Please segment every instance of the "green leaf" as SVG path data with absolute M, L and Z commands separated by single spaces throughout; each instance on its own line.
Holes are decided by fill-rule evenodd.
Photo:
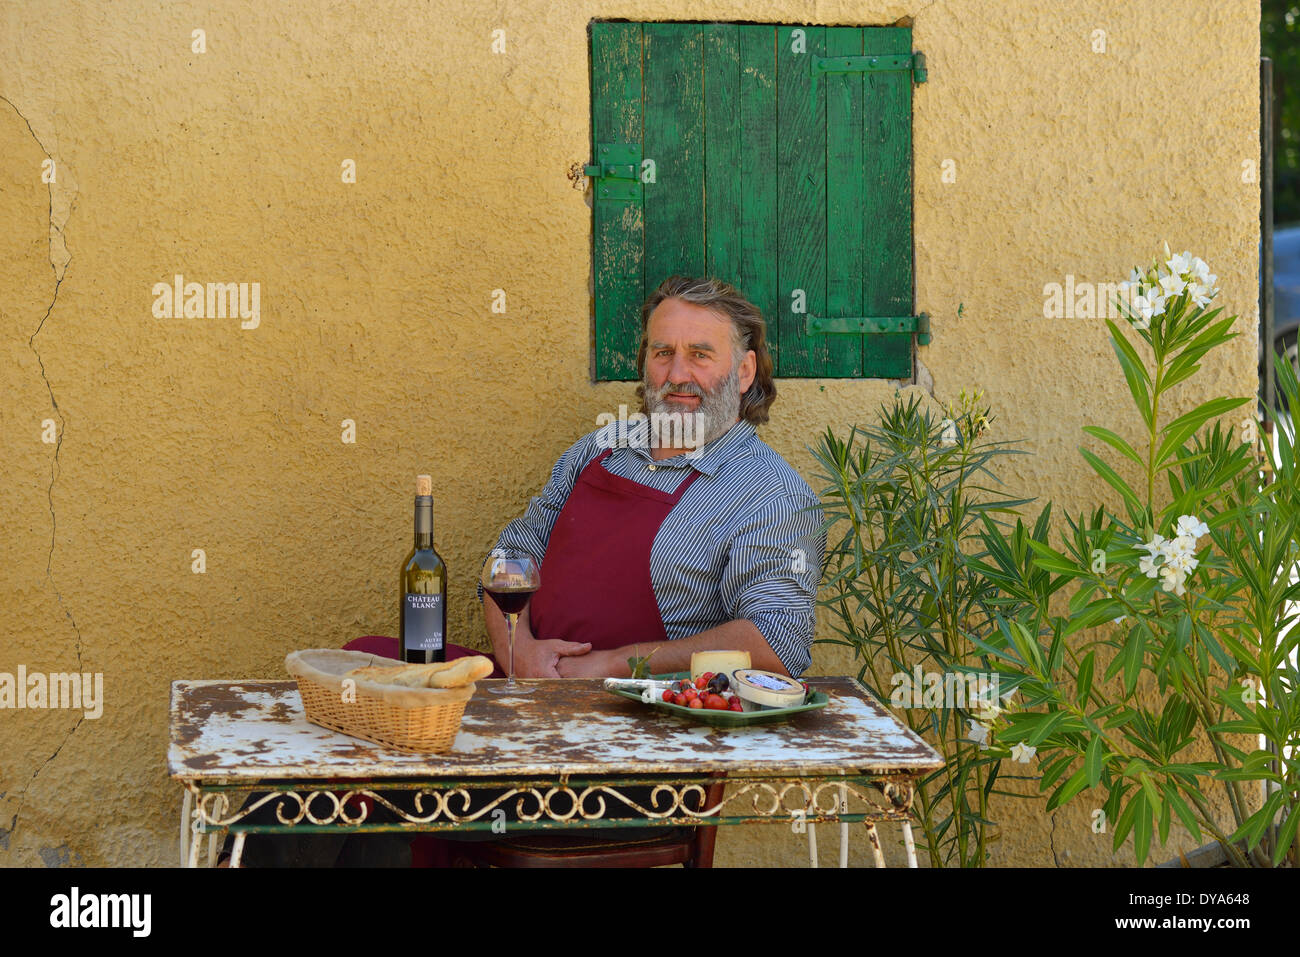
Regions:
M 1064 804 L 1087 787 L 1087 779 L 1082 767 L 1072 775 L 1048 800 L 1046 809 L 1051 810 Z
M 1222 415 L 1252 400 L 1248 397 L 1233 398 L 1229 397 L 1221 397 L 1206 402 L 1167 424 L 1161 431 L 1163 438 L 1156 455 L 1157 464 L 1163 463 L 1175 452 L 1208 420 Z
M 1093 788 L 1099 783 L 1104 765 L 1104 738 L 1099 734 L 1093 737 L 1088 747 L 1085 759 L 1085 768 L 1088 786 Z
M 1145 466 L 1145 462 L 1125 439 L 1110 430 L 1094 426 L 1085 426 L 1082 431 L 1101 439 L 1125 456 L 1141 466 Z
M 1117 355 L 1127 383 L 1136 405 L 1148 428 L 1152 427 L 1152 414 L 1150 394 L 1150 378 L 1142 362 L 1133 347 L 1119 330 L 1113 321 L 1107 319 L 1106 323 L 1110 331 L 1112 345 Z
M 1127 836 L 1133 828 L 1138 802 L 1144 798 L 1139 788 L 1134 796 L 1125 806 L 1116 821 L 1113 843 L 1114 849 L 1118 850 Z
M 1137 682 L 1140 675 L 1144 659 L 1145 645 L 1145 636 L 1141 628 L 1135 628 L 1130 634 L 1122 653 L 1125 693 L 1131 695 L 1135 691 Z
M 1145 790 L 1139 790 L 1135 797 L 1134 801 L 1138 806 L 1135 812 L 1133 832 L 1135 850 L 1139 867 L 1143 865 L 1148 855 L 1152 836 L 1152 810 Z
M 1025 543 L 1035 552 L 1034 565 L 1045 570 L 1074 577 L 1081 575 L 1081 568 L 1076 564 L 1044 543 L 1030 539 Z
M 1085 459 L 1104 480 L 1119 492 L 1133 511 L 1139 512 L 1143 509 L 1136 494 L 1120 476 L 1107 464 L 1096 455 L 1088 450 L 1080 447 L 1079 451 Z
M 1300 822 L 1300 807 L 1292 807 L 1277 832 L 1277 841 L 1272 860 L 1274 867 L 1278 866 L 1290 847 L 1296 836 L 1297 826 Z
M 1069 712 L 1057 711 L 1050 714 L 1029 736 L 1024 743 L 1036 747 L 1046 739 L 1067 716 Z
M 1077 679 L 1077 703 L 1081 708 L 1087 700 L 1091 691 L 1095 660 L 1095 652 L 1091 651 L 1084 658 L 1079 667 Z
M 1202 839 L 1200 829 L 1190 808 L 1174 786 L 1167 782 L 1164 786 L 1164 791 L 1167 804 L 1171 806 L 1194 840 L 1199 843 Z

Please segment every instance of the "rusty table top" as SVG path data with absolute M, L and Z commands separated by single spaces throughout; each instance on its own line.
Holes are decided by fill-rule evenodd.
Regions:
M 741 729 L 713 728 L 653 710 L 649 706 L 608 693 L 599 680 L 534 680 L 535 694 L 516 697 L 486 693 L 488 687 L 501 681 L 483 681 L 468 704 L 451 752 L 410 756 L 306 722 L 295 682 L 286 680 L 224 681 L 176 681 L 172 687 L 168 767 L 171 777 L 198 784 L 285 779 L 476 777 L 587 774 L 635 774 L 727 772 L 732 774 L 891 773 L 928 771 L 942 766 L 942 757 L 891 715 L 856 680 L 846 677 L 813 677 L 807 683 L 831 696 L 827 707 L 793 716 L 785 722 Z

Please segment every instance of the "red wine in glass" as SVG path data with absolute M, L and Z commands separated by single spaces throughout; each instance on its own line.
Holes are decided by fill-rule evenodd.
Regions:
M 530 588 L 516 590 L 498 591 L 490 589 L 485 589 L 504 615 L 518 615 L 527 604 L 536 589 Z

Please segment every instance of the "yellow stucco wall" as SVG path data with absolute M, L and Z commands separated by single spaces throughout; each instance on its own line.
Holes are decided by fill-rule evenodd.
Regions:
M 1195 0 L 961 0 L 918 3 L 513 0 L 494 5 L 370 1 L 366 3 L 4 3 L 0 47 L 0 420 L 5 462 L 0 494 L 0 671 L 103 671 L 107 703 L 98 721 L 63 712 L 0 711 L 0 864 L 173 864 L 179 791 L 164 773 L 169 682 L 180 677 L 280 677 L 286 651 L 397 630 L 396 567 L 409 546 L 411 476 L 435 474 L 437 545 L 450 564 L 452 640 L 482 640 L 472 586 L 483 551 L 544 481 L 557 454 L 633 393 L 632 386 L 590 382 L 590 207 L 567 173 L 590 156 L 586 26 L 592 18 L 741 20 L 888 25 L 910 16 L 930 75 L 914 96 L 916 304 L 934 317 L 935 342 L 919 353 L 939 400 L 984 387 L 1005 437 L 1024 437 L 1035 452 L 1014 477 L 1021 489 L 1076 509 L 1099 495 L 1076 451 L 1082 424 L 1131 425 L 1128 402 L 1101 321 L 1041 319 L 1044 283 L 1120 279 L 1163 238 L 1210 261 L 1244 335 L 1209 364 L 1180 401 L 1253 392 L 1258 184 L 1243 181 L 1243 163 L 1258 163 L 1258 0 L 1211 4 Z M 882 381 L 784 381 L 763 438 L 813 480 L 808 445 L 822 429 L 865 420 L 893 387 Z M 1131 862 L 1090 831 L 1082 804 L 1049 818 L 1034 801 L 1002 805 L 997 864 Z M 153 318 L 151 286 L 178 273 L 195 280 L 261 282 L 261 322 Z M 804 840 L 781 829 L 737 829 L 720 835 L 718 863 L 801 864 Z M 820 645 L 814 671 L 857 670 Z M 340 163 L 356 160 L 357 183 L 340 183 Z M 492 30 L 506 30 L 506 53 L 490 53 Z M 505 315 L 489 311 L 496 288 L 508 293 Z M 821 831 L 825 863 L 837 852 L 831 829 Z M 193 29 L 206 30 L 207 53 L 191 52 Z M 192 549 L 206 550 L 206 573 L 191 571 Z M 58 443 L 42 442 L 44 419 L 56 420 Z M 342 420 L 356 421 L 356 443 L 341 442 Z M 41 182 L 45 158 L 57 161 L 55 184 Z M 505 391 L 512 414 L 488 414 Z M 856 827 L 854 862 L 869 859 Z

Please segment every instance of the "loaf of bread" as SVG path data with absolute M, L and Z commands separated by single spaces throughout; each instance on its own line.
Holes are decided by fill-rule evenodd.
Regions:
M 448 662 L 391 666 L 367 666 L 347 671 L 346 676 L 383 684 L 407 687 L 450 688 L 463 687 L 487 676 L 494 670 L 493 661 L 482 655 L 461 658 Z

